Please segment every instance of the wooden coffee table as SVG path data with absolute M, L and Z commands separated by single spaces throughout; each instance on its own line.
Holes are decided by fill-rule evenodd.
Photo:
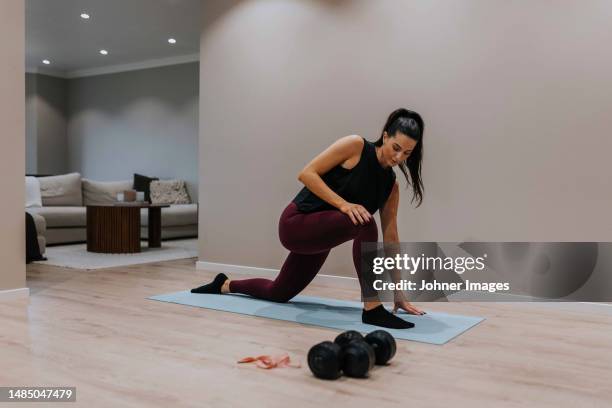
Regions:
M 104 205 L 88 205 L 86 209 L 87 229 L 87 251 L 101 253 L 136 253 L 141 251 L 141 224 L 140 211 L 143 207 L 148 209 L 148 248 L 161 248 L 161 209 L 170 205 L 139 203 L 117 203 Z

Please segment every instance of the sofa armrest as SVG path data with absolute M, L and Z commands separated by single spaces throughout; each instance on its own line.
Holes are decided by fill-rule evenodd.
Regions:
M 36 227 L 37 233 L 37 235 L 41 235 L 44 236 L 47 228 L 46 227 L 46 221 L 44 217 L 39 214 L 31 212 L 27 211 L 32 217 L 34 221 Z

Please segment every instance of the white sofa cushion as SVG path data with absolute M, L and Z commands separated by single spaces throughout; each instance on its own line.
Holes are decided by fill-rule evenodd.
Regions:
M 81 175 L 77 172 L 64 175 L 44 177 L 39 177 L 40 188 L 43 206 L 82 206 L 83 202 L 81 184 Z
M 36 177 L 26 176 L 25 179 L 25 207 L 42 207 L 42 199 L 40 186 L 40 182 Z
M 84 178 L 82 179 L 83 191 L 83 205 L 90 205 L 111 204 L 117 202 L 117 193 L 132 189 L 132 180 L 114 181 L 96 181 Z

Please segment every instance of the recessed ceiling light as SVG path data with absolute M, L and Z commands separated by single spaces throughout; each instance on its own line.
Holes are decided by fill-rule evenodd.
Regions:
M 44 63 L 42 64 L 49 65 L 50 63 L 50 61 L 48 59 L 44 59 L 42 62 Z
M 172 38 L 169 38 L 168 41 L 168 43 L 173 44 L 177 43 L 176 42 L 176 39 Z
M 99 54 L 106 55 L 108 54 L 108 51 L 104 49 L 103 49 L 99 51 L 101 53 Z
M 79 16 L 83 19 L 89 19 L 90 17 L 90 15 L 86 13 L 83 13 Z

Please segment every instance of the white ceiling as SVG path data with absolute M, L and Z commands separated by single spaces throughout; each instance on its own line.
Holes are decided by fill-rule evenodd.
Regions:
M 199 52 L 199 42 L 201 23 L 201 0 L 26 0 L 26 67 L 29 72 L 39 72 L 68 77 L 91 75 L 97 73 L 114 72 L 148 66 L 155 66 L 197 60 Z M 84 20 L 79 15 L 84 12 L 90 14 L 90 20 Z M 171 46 L 167 41 L 171 36 L 178 42 Z M 105 56 L 99 53 L 100 48 L 108 50 L 109 54 Z M 42 59 L 50 59 L 51 65 L 43 65 Z

